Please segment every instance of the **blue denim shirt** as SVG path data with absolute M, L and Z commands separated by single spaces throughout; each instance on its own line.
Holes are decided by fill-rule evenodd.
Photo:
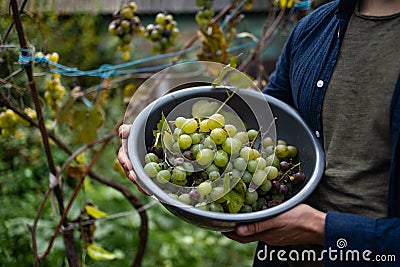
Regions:
M 276 69 L 270 78 L 269 83 L 264 92 L 288 103 L 297 109 L 319 139 L 323 144 L 322 127 L 322 105 L 326 89 L 335 67 L 341 43 L 348 23 L 357 1 L 351 0 L 341 0 L 328 3 L 319 8 L 298 22 L 288 39 L 277 63 Z M 375 219 L 335 212 L 327 212 L 324 243 L 325 249 L 338 249 L 336 241 L 342 238 L 348 242 L 342 253 L 345 253 L 345 249 L 357 249 L 361 252 L 368 250 L 373 251 L 369 258 L 374 259 L 374 254 L 396 254 L 397 263 L 382 263 L 375 265 L 377 262 L 332 261 L 325 257 L 326 266 L 393 266 L 400 266 L 400 140 L 400 74 L 392 98 L 390 112 L 390 124 L 392 151 L 392 158 L 389 181 L 388 208 L 388 218 L 380 219 Z M 268 266 L 282 266 L 281 263 L 272 264 L 268 262 Z

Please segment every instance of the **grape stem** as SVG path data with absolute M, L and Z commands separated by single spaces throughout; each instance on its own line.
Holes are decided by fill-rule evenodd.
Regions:
M 254 144 L 257 139 L 260 135 L 262 127 L 261 126 L 257 132 L 257 134 L 254 138 L 249 144 L 251 148 L 254 148 Z
M 298 163 L 294 165 L 283 174 L 282 175 L 280 179 L 277 181 L 279 182 L 291 171 L 297 167 L 300 167 L 301 163 L 302 162 L 298 162 Z
M 228 97 L 225 100 L 221 105 L 215 112 L 215 114 L 219 113 L 223 107 L 236 93 L 235 91 L 238 89 L 234 89 L 236 90 L 232 91 L 232 93 L 229 93 L 228 89 L 227 91 L 226 89 Z

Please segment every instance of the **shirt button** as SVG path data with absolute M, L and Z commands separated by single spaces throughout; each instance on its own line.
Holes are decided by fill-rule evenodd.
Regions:
M 318 80 L 317 85 L 317 87 L 321 88 L 324 84 L 323 80 Z

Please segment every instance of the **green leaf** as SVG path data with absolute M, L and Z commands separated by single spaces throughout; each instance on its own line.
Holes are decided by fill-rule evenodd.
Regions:
M 89 215 L 96 219 L 107 216 L 108 214 L 102 211 L 101 211 L 95 207 L 94 207 L 90 205 L 85 205 L 85 209 L 88 215 Z
M 101 261 L 112 260 L 120 258 L 122 258 L 122 257 L 121 253 L 113 253 L 106 250 L 98 245 L 94 243 L 91 243 L 87 248 L 87 254 L 94 260 Z
M 226 199 L 226 205 L 229 211 L 229 213 L 238 213 L 242 207 L 244 203 L 244 198 L 234 191 L 233 190 L 223 197 Z
M 232 68 L 236 69 L 238 60 L 239 58 L 242 54 L 241 52 L 239 55 L 230 57 L 230 62 L 229 66 Z
M 98 108 L 94 107 L 87 111 L 87 107 L 83 105 L 80 106 L 75 106 L 70 119 L 70 129 L 74 132 L 74 136 L 76 140 L 86 143 L 90 143 L 96 140 L 97 136 L 97 130 L 102 124 L 104 120 L 103 114 Z
M 210 101 L 204 100 L 198 100 L 192 107 L 192 116 L 195 117 L 201 118 L 202 117 L 208 117 L 215 113 L 215 111 L 219 108 L 221 104 L 217 102 Z

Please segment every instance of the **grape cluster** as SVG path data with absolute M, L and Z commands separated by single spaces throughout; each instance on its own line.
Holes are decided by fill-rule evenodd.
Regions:
M 205 118 L 191 118 L 177 117 L 162 134 L 162 140 L 163 148 L 157 147 L 156 142 L 149 148 L 144 160 L 144 171 L 150 177 L 161 187 L 183 203 L 196 206 L 211 211 L 233 213 L 258 211 L 278 205 L 296 193 L 297 185 L 301 184 L 306 178 L 300 167 L 300 162 L 295 162 L 297 154 L 297 147 L 288 144 L 283 140 L 274 141 L 271 137 L 266 137 L 261 140 L 260 132 L 254 129 L 246 131 L 237 131 L 237 127 L 226 123 L 223 115 L 217 113 Z M 261 148 L 255 149 L 256 143 Z M 179 189 L 174 191 L 174 184 Z M 183 187 L 191 191 L 184 191 Z
M 197 0 L 196 2 L 197 6 L 201 7 L 201 10 L 198 11 L 195 16 L 195 19 L 198 24 L 201 28 L 205 28 L 210 24 L 211 20 L 214 16 L 214 12 L 212 7 L 213 1 L 211 0 Z
M 50 78 L 46 79 L 45 84 L 45 88 L 46 90 L 44 96 L 46 101 L 50 108 L 50 112 L 52 117 L 55 117 L 62 105 L 62 100 L 64 97 L 66 91 L 64 86 L 61 84 L 61 80 L 58 74 L 53 74 Z
M 110 34 L 119 38 L 119 48 L 123 53 L 123 60 L 130 60 L 130 54 L 131 48 L 130 44 L 135 34 L 141 35 L 144 34 L 144 28 L 141 24 L 140 18 L 134 14 L 137 10 L 137 6 L 135 2 L 130 2 L 121 6 L 123 7 L 113 14 L 113 21 L 109 25 L 108 30 Z
M 12 110 L 11 109 L 7 109 L 0 113 L 0 127 L 2 136 L 10 136 L 12 135 L 17 136 L 17 127 L 20 125 L 28 126 L 29 124 L 24 120 L 16 113 Z M 36 112 L 33 110 L 29 108 L 25 108 L 24 113 L 29 117 L 33 119 L 36 118 Z
M 180 32 L 177 26 L 177 22 L 176 22 L 171 14 L 158 13 L 155 18 L 155 24 L 151 24 L 147 25 L 145 33 L 146 38 L 154 43 L 152 50 L 153 53 L 163 53 L 167 51 L 170 47 L 174 45 L 175 39 L 179 36 Z

